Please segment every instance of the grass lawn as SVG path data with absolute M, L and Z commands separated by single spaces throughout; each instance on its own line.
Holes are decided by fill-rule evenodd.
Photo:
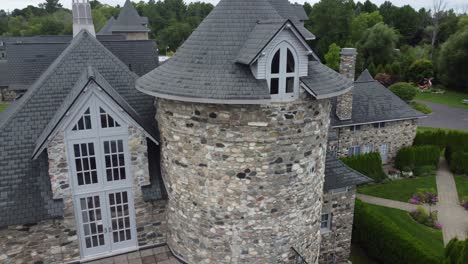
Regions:
M 460 200 L 461 201 L 463 197 L 467 197 L 468 199 L 468 177 L 464 176 L 455 175 L 454 177 L 457 189 L 457 190 Z
M 379 263 L 375 261 L 368 257 L 365 251 L 357 244 L 352 244 L 351 247 L 351 252 L 349 260 L 354 264 L 376 264 Z
M 9 104 L 4 103 L 0 103 L 0 112 L 4 111 L 8 105 Z
M 368 204 L 367 205 L 370 209 L 375 211 L 388 218 L 401 228 L 400 229 L 405 231 L 415 238 L 420 241 L 423 246 L 441 256 L 443 255 L 444 251 L 444 247 L 442 233 L 440 230 L 433 229 L 420 224 L 416 222 L 409 216 L 408 212 L 396 209 Z
M 432 113 L 432 109 L 425 104 L 420 102 L 418 102 L 414 101 L 410 103 L 410 105 L 412 108 L 425 114 L 430 114 Z
M 422 188 L 427 189 L 431 188 L 437 191 L 436 182 L 435 176 L 428 176 L 426 177 L 410 178 L 392 181 L 384 183 L 368 185 L 358 187 L 358 193 L 389 199 L 398 201 L 407 202 L 417 190 Z
M 446 91 L 446 93 L 444 94 L 421 93 L 418 93 L 415 98 L 415 99 L 425 101 L 456 107 L 468 109 L 468 105 L 462 103 L 463 98 L 464 99 L 468 99 L 468 94 L 466 93 L 459 92 L 453 91 Z
M 424 127 L 422 127 L 418 126 L 417 128 L 417 132 L 422 133 L 420 132 L 433 131 L 438 131 L 440 130 L 448 132 L 451 131 L 455 131 L 468 133 L 468 131 L 464 130 L 447 129 L 441 128 Z

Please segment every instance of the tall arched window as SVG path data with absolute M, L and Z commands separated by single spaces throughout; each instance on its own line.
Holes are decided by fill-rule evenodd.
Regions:
M 268 81 L 270 88 L 270 93 L 273 100 L 283 101 L 291 100 L 297 97 L 298 93 L 298 81 L 297 56 L 295 56 L 294 50 L 287 42 L 283 42 L 277 46 L 270 61 L 270 68 Z

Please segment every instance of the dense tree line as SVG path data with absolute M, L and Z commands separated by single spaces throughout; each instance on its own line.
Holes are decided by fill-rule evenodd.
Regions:
M 383 83 L 387 85 L 400 81 L 418 82 L 423 77 L 435 77 L 435 81 L 453 88 L 468 90 L 468 73 L 464 64 L 468 59 L 468 16 L 445 8 L 445 0 L 436 0 L 437 5 L 430 9 L 423 8 L 416 10 L 408 5 L 400 7 L 394 6 L 389 0 L 378 7 L 370 1 L 358 2 L 351 0 L 321 0 L 313 5 L 305 2 L 304 7 L 309 18 L 305 26 L 318 37 L 310 43 L 319 55 L 330 67 L 337 69 L 339 64 L 339 52 L 341 47 L 356 47 L 359 53 L 357 67 L 358 74 L 366 68 Z M 201 2 L 187 4 L 182 0 L 150 0 L 134 3 L 139 13 L 149 18 L 151 37 L 157 41 L 162 55 L 167 51 L 175 51 L 214 7 L 210 4 Z M 42 4 L 14 10 L 10 13 L 0 10 L 0 35 L 15 36 L 72 34 L 72 20 L 71 11 L 62 7 L 57 0 L 45 0 Z M 117 17 L 121 7 L 105 5 L 96 0 L 91 1 L 96 30 L 101 29 L 111 16 Z

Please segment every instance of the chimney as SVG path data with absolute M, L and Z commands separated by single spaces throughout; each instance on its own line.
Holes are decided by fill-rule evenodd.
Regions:
M 80 32 L 85 29 L 94 36 L 96 35 L 92 17 L 91 8 L 89 0 L 72 0 L 73 25 L 73 36 L 75 37 Z
M 343 48 L 341 52 L 340 73 L 341 74 L 352 82 L 354 88 L 355 72 L 355 66 L 356 62 L 357 52 L 355 48 Z M 353 93 L 353 87 L 351 90 L 344 94 L 338 96 L 337 101 L 336 110 L 336 114 L 340 120 L 350 120 L 352 117 Z

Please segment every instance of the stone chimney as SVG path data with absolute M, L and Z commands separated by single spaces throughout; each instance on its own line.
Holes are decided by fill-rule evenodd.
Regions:
M 350 80 L 354 87 L 355 73 L 355 68 L 357 53 L 355 48 L 343 48 L 341 52 L 340 73 Z M 350 120 L 352 117 L 353 93 L 353 88 L 350 91 L 342 95 L 338 96 L 337 101 L 336 110 L 336 114 L 340 120 Z
M 72 0 L 73 23 L 73 36 L 75 37 L 78 33 L 84 29 L 94 36 L 96 35 L 92 17 L 91 8 L 89 0 Z

